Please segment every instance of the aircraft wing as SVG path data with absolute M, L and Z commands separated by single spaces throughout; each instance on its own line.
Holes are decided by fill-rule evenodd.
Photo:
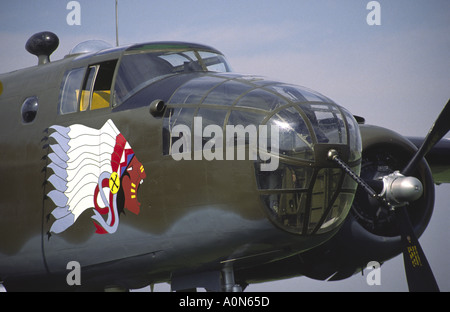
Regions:
M 444 138 L 434 146 L 432 150 L 427 154 L 426 159 L 431 169 L 434 181 L 437 184 L 450 183 L 450 138 Z M 418 149 L 422 144 L 425 138 L 416 137 L 407 137 Z

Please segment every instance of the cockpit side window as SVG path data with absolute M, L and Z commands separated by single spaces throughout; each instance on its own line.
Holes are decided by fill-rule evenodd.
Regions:
M 118 60 L 113 60 L 89 66 L 88 68 L 78 68 L 67 71 L 64 77 L 59 104 L 59 114 L 67 114 L 82 111 L 93 110 L 110 107 L 111 88 L 115 67 Z
M 65 114 L 77 112 L 78 108 L 78 99 L 80 92 L 79 93 L 82 83 L 83 79 L 85 75 L 86 69 L 84 68 L 76 68 L 78 69 L 73 69 L 67 72 L 64 76 L 62 90 L 60 97 L 59 106 L 59 114 Z

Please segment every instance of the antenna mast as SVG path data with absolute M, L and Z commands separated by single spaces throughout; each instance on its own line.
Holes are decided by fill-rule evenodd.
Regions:
M 115 14 L 116 30 L 116 46 L 119 46 L 118 28 L 118 0 L 115 0 Z

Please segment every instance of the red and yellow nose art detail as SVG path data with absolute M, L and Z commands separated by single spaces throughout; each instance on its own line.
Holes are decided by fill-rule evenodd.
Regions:
M 62 233 L 74 224 L 79 216 L 86 211 L 91 211 L 97 234 L 111 234 L 116 232 L 119 224 L 119 213 L 126 209 L 138 215 L 140 211 L 140 204 L 137 198 L 138 189 L 146 177 L 144 166 L 137 158 L 132 148 L 111 120 L 108 120 L 102 128 L 98 130 L 81 125 L 73 125 L 68 127 L 56 126 L 50 127 L 54 132 L 49 136 L 57 142 L 49 146 L 52 151 L 49 155 L 50 162 L 47 167 L 55 172 L 47 179 L 56 188 L 47 194 L 57 207 L 50 213 L 56 218 L 50 229 L 50 233 L 57 234 Z M 119 208 L 118 203 L 124 203 Z

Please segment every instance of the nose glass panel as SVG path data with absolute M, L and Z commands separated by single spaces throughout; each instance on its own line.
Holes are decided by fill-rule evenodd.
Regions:
M 312 145 L 313 143 L 312 129 L 302 117 L 299 111 L 294 107 L 290 107 L 280 111 L 272 116 L 268 124 L 272 127 L 277 127 L 279 131 L 279 151 L 280 155 L 298 158 L 310 161 L 314 160 Z
M 349 179 L 339 168 L 320 168 L 296 167 L 282 164 L 276 172 L 260 172 L 258 178 L 261 197 L 270 218 L 276 225 L 291 233 L 307 235 L 325 233 L 337 227 L 344 219 L 350 209 L 354 193 L 354 187 Z M 345 184 L 349 188 L 344 188 Z
M 328 152 L 327 145 L 333 146 L 341 146 L 350 151 L 348 155 L 350 165 L 357 173 L 360 169 L 361 143 L 358 126 L 351 115 L 338 105 L 330 103 L 305 102 L 276 110 L 270 117 L 266 118 L 268 125 L 279 128 L 279 166 L 277 170 L 270 172 L 261 172 L 258 165 L 255 166 L 258 185 L 263 203 L 269 217 L 276 225 L 289 232 L 304 235 L 320 234 L 333 230 L 342 223 L 348 213 L 357 187 L 356 183 L 332 163 L 324 163 L 321 151 Z

